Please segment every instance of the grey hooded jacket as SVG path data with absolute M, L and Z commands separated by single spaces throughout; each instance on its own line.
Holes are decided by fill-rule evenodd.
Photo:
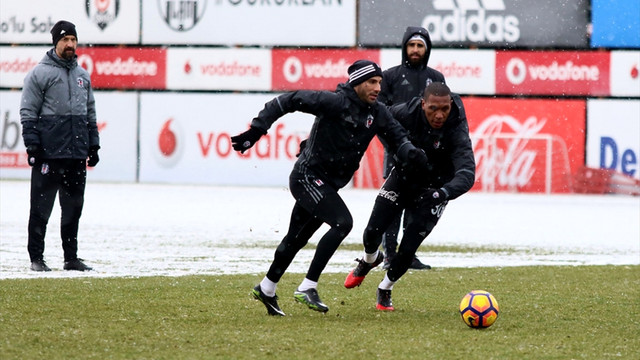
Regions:
M 51 48 L 46 54 L 39 64 L 30 71 L 25 78 L 20 107 L 20 113 L 23 139 L 25 146 L 38 145 L 43 149 L 43 159 L 87 159 L 90 147 L 99 146 L 99 137 L 96 120 L 95 102 L 88 72 L 77 64 L 77 56 L 70 60 L 61 59 L 55 53 L 55 49 Z

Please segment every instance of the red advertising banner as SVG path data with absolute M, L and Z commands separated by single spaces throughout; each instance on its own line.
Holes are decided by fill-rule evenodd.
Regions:
M 469 123 L 476 161 L 476 183 L 472 190 L 489 192 L 566 193 L 572 191 L 572 175 L 584 164 L 586 104 L 584 100 L 509 99 L 463 98 Z M 362 188 L 378 188 L 382 182 L 382 146 L 375 141 L 368 150 L 354 179 L 354 186 Z
M 92 85 L 95 89 L 148 89 L 159 90 L 166 89 L 166 48 L 135 48 L 113 47 L 79 47 L 77 51 L 79 65 L 85 68 L 91 75 Z
M 465 98 L 464 102 L 469 123 L 476 161 L 476 179 L 475 190 L 547 193 L 560 193 L 571 192 L 571 175 L 584 164 L 586 104 L 585 100 L 509 99 Z
M 610 92 L 610 52 L 562 51 L 533 52 L 529 51 L 496 51 L 496 94 L 535 95 L 573 95 L 608 96 Z
M 347 69 L 355 60 L 366 59 L 380 63 L 380 50 L 328 49 L 272 49 L 272 91 L 284 91 L 305 89 L 314 90 L 335 90 L 337 84 L 348 80 Z

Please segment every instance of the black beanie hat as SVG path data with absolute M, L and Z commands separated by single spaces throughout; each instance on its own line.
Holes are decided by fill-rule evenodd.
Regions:
M 348 82 L 354 87 L 359 84 L 367 80 L 372 77 L 377 76 L 383 77 L 382 72 L 380 67 L 374 62 L 367 60 L 356 60 L 348 69 L 349 78 Z
M 75 36 L 77 40 L 77 35 L 75 25 L 72 23 L 67 21 L 61 20 L 56 23 L 52 28 L 50 32 L 52 36 L 53 45 L 56 46 L 58 41 L 64 37 L 64 36 L 71 35 Z

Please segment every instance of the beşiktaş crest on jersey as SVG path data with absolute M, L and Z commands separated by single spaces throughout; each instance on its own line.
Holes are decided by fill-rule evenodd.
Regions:
M 369 114 L 367 117 L 365 125 L 368 128 L 370 128 L 373 123 L 374 118 L 372 114 Z
M 160 14 L 165 23 L 172 29 L 180 32 L 192 29 L 203 17 L 207 4 L 207 0 L 195 0 L 191 1 L 171 0 L 158 0 L 158 6 Z
M 87 0 L 85 4 L 86 11 L 88 18 L 98 26 L 102 31 L 112 22 L 117 18 L 119 12 L 120 4 L 120 0 Z

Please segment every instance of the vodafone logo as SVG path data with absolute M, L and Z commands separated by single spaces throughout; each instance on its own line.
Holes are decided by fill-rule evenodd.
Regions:
M 526 76 L 526 66 L 523 60 L 519 58 L 512 58 L 508 63 L 506 67 L 506 75 L 509 82 L 515 85 L 519 85 L 525 80 Z
M 161 166 L 169 168 L 177 164 L 181 158 L 184 151 L 183 137 L 184 138 L 182 129 L 179 125 L 172 117 L 164 121 L 158 134 L 157 141 L 155 144 L 153 153 L 156 159 Z
M 299 58 L 293 56 L 286 59 L 283 65 L 283 74 L 286 80 L 291 83 L 296 83 L 301 79 L 303 72 L 303 67 L 302 63 Z
M 308 79 L 320 79 L 343 80 L 347 77 L 347 70 L 350 63 L 344 58 L 342 58 L 335 60 L 328 59 L 321 63 L 315 62 L 303 63 L 298 57 L 290 56 L 283 62 L 283 75 L 288 82 L 293 83 L 300 81 L 303 76 Z
M 156 76 L 158 73 L 158 64 L 155 62 L 139 61 L 130 56 L 126 59 L 118 57 L 113 60 L 94 61 L 90 55 L 86 54 L 78 55 L 78 64 L 87 70 L 92 75 L 95 69 L 97 75 L 118 76 Z
M 516 57 L 509 60 L 505 68 L 506 76 L 510 83 L 514 85 L 518 85 L 524 82 L 528 77 L 533 81 L 592 81 L 596 82 L 600 80 L 600 71 L 597 65 L 586 65 L 576 64 L 570 60 L 560 64 L 558 61 L 553 61 L 549 64 L 536 64 L 528 65 L 521 59 Z
M 93 60 L 90 55 L 83 54 L 79 55 L 77 59 L 78 65 L 82 67 L 91 75 L 93 72 L 94 67 Z

